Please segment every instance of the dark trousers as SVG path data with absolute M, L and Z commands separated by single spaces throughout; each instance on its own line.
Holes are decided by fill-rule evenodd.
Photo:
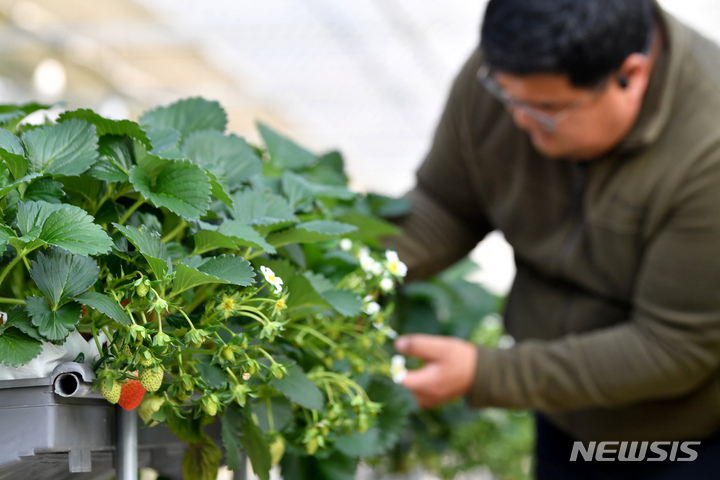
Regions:
M 573 463 L 570 459 L 575 439 L 553 426 L 540 414 L 535 414 L 536 424 L 535 468 L 536 480 L 720 480 L 720 432 L 709 438 L 696 440 L 701 441 L 700 445 L 695 444 L 691 447 L 697 454 L 695 461 L 636 461 L 630 462 L 608 461 L 585 461 L 580 454 Z M 679 453 L 676 458 L 688 458 L 688 455 Z M 657 455 L 648 453 L 648 457 L 657 458 Z M 666 445 L 665 450 L 669 452 L 671 448 Z M 605 458 L 614 456 L 605 454 Z

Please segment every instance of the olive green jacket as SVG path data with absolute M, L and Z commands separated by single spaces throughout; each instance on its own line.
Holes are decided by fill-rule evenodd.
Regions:
M 655 64 L 638 122 L 620 146 L 608 155 L 585 163 L 546 159 L 532 148 L 527 135 L 514 126 L 511 116 L 475 79 L 481 56 L 475 51 L 457 77 L 427 156 L 417 174 L 417 186 L 406 195 L 413 209 L 400 223 L 406 233 L 394 244 L 414 277 L 427 277 L 466 255 L 490 230 L 500 230 L 514 249 L 517 273 L 506 307 L 505 326 L 518 343 L 510 349 L 480 348 L 474 385 L 468 395 L 470 405 L 536 409 L 546 413 L 557 426 L 582 440 L 667 440 L 700 439 L 720 429 L 720 95 L 720 48 L 663 12 L 667 33 L 666 47 Z

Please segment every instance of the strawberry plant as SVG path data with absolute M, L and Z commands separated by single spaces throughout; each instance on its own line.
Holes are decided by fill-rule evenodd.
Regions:
M 271 465 L 280 462 L 285 479 L 352 478 L 358 458 L 377 456 L 391 448 L 405 428 L 413 402 L 408 392 L 391 381 L 388 340 L 394 333 L 385 322 L 392 310 L 392 294 L 406 270 L 394 252 L 382 252 L 378 239 L 396 231 L 377 214 L 394 209 L 394 202 L 381 197 L 358 195 L 348 189 L 341 156 L 335 152 L 317 156 L 262 123 L 258 127 L 265 146 L 259 147 L 226 132 L 226 116 L 219 104 L 195 97 L 145 112 L 137 122 L 108 120 L 89 110 L 69 111 L 39 127 L 21 121 L 42 105 L 0 106 L 0 297 L 9 315 L 0 328 L 0 363 L 16 368 L 39 356 L 45 343 L 60 344 L 75 330 L 83 334 L 101 353 L 94 365 L 99 390 L 109 401 L 138 411 L 147 425 L 163 424 L 190 446 L 183 463 L 186 479 L 214 479 L 223 453 L 202 427 L 220 421 L 226 461 L 231 469 L 239 468 L 244 450 L 261 479 L 268 479 Z

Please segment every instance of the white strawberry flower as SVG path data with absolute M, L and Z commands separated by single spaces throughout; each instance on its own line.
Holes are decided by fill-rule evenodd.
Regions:
M 275 287 L 275 293 L 280 293 L 282 289 L 283 282 L 281 278 L 275 275 L 275 274 L 269 267 L 261 266 L 260 268 L 267 282 L 271 284 Z
M 365 272 L 370 272 L 374 269 L 377 262 L 371 257 L 368 252 L 368 255 L 360 255 L 359 259 L 361 267 Z
M 398 337 L 398 333 L 393 329 L 390 326 L 386 325 L 382 322 L 373 322 L 373 326 L 378 330 L 383 333 L 389 338 L 394 340 L 394 339 Z
M 481 321 L 481 325 L 483 329 L 490 330 L 501 330 L 503 327 L 502 318 L 496 313 L 490 313 L 484 317 Z
M 401 355 L 394 355 L 391 360 L 390 372 L 393 380 L 395 384 L 401 384 L 404 380 L 407 374 L 406 363 L 405 357 Z
M 381 280 L 379 285 L 381 290 L 385 292 L 389 292 L 393 290 L 394 284 L 393 280 L 390 278 L 386 277 Z
M 390 250 L 386 251 L 386 258 L 388 263 L 387 267 L 390 272 L 394 275 L 401 277 L 405 277 L 407 274 L 407 266 L 402 262 L 399 259 L 397 252 Z
M 503 349 L 507 349 L 513 347 L 516 343 L 514 338 L 512 336 L 508 335 L 504 335 L 499 338 L 498 343 L 498 348 Z
M 381 308 L 379 304 L 378 303 L 373 301 L 366 304 L 363 310 L 367 315 L 373 315 L 379 312 Z
M 346 251 L 350 251 L 352 248 L 352 242 L 351 240 L 347 238 L 343 238 L 340 242 L 340 246 L 341 250 Z

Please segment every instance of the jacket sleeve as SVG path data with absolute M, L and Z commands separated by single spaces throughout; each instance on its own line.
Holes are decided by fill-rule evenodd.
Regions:
M 720 361 L 720 159 L 706 159 L 682 184 L 682 189 L 673 202 L 672 214 L 646 247 L 634 288 L 633 309 L 628 322 L 608 328 L 551 341 L 526 341 L 506 350 L 480 348 L 474 385 L 468 395 L 470 405 L 537 409 L 551 413 L 591 407 L 619 407 L 644 401 L 674 398 L 692 392 L 717 374 Z
M 410 203 L 410 213 L 396 222 L 403 232 L 399 237 L 387 239 L 387 244 L 398 251 L 400 259 L 408 265 L 408 280 L 426 278 L 451 265 L 466 255 L 492 229 L 484 216 L 476 194 L 473 190 L 469 164 L 471 141 L 467 120 L 476 90 L 475 74 L 479 62 L 477 52 L 470 58 L 456 79 L 437 128 L 429 151 L 417 174 L 416 186 L 403 197 Z

